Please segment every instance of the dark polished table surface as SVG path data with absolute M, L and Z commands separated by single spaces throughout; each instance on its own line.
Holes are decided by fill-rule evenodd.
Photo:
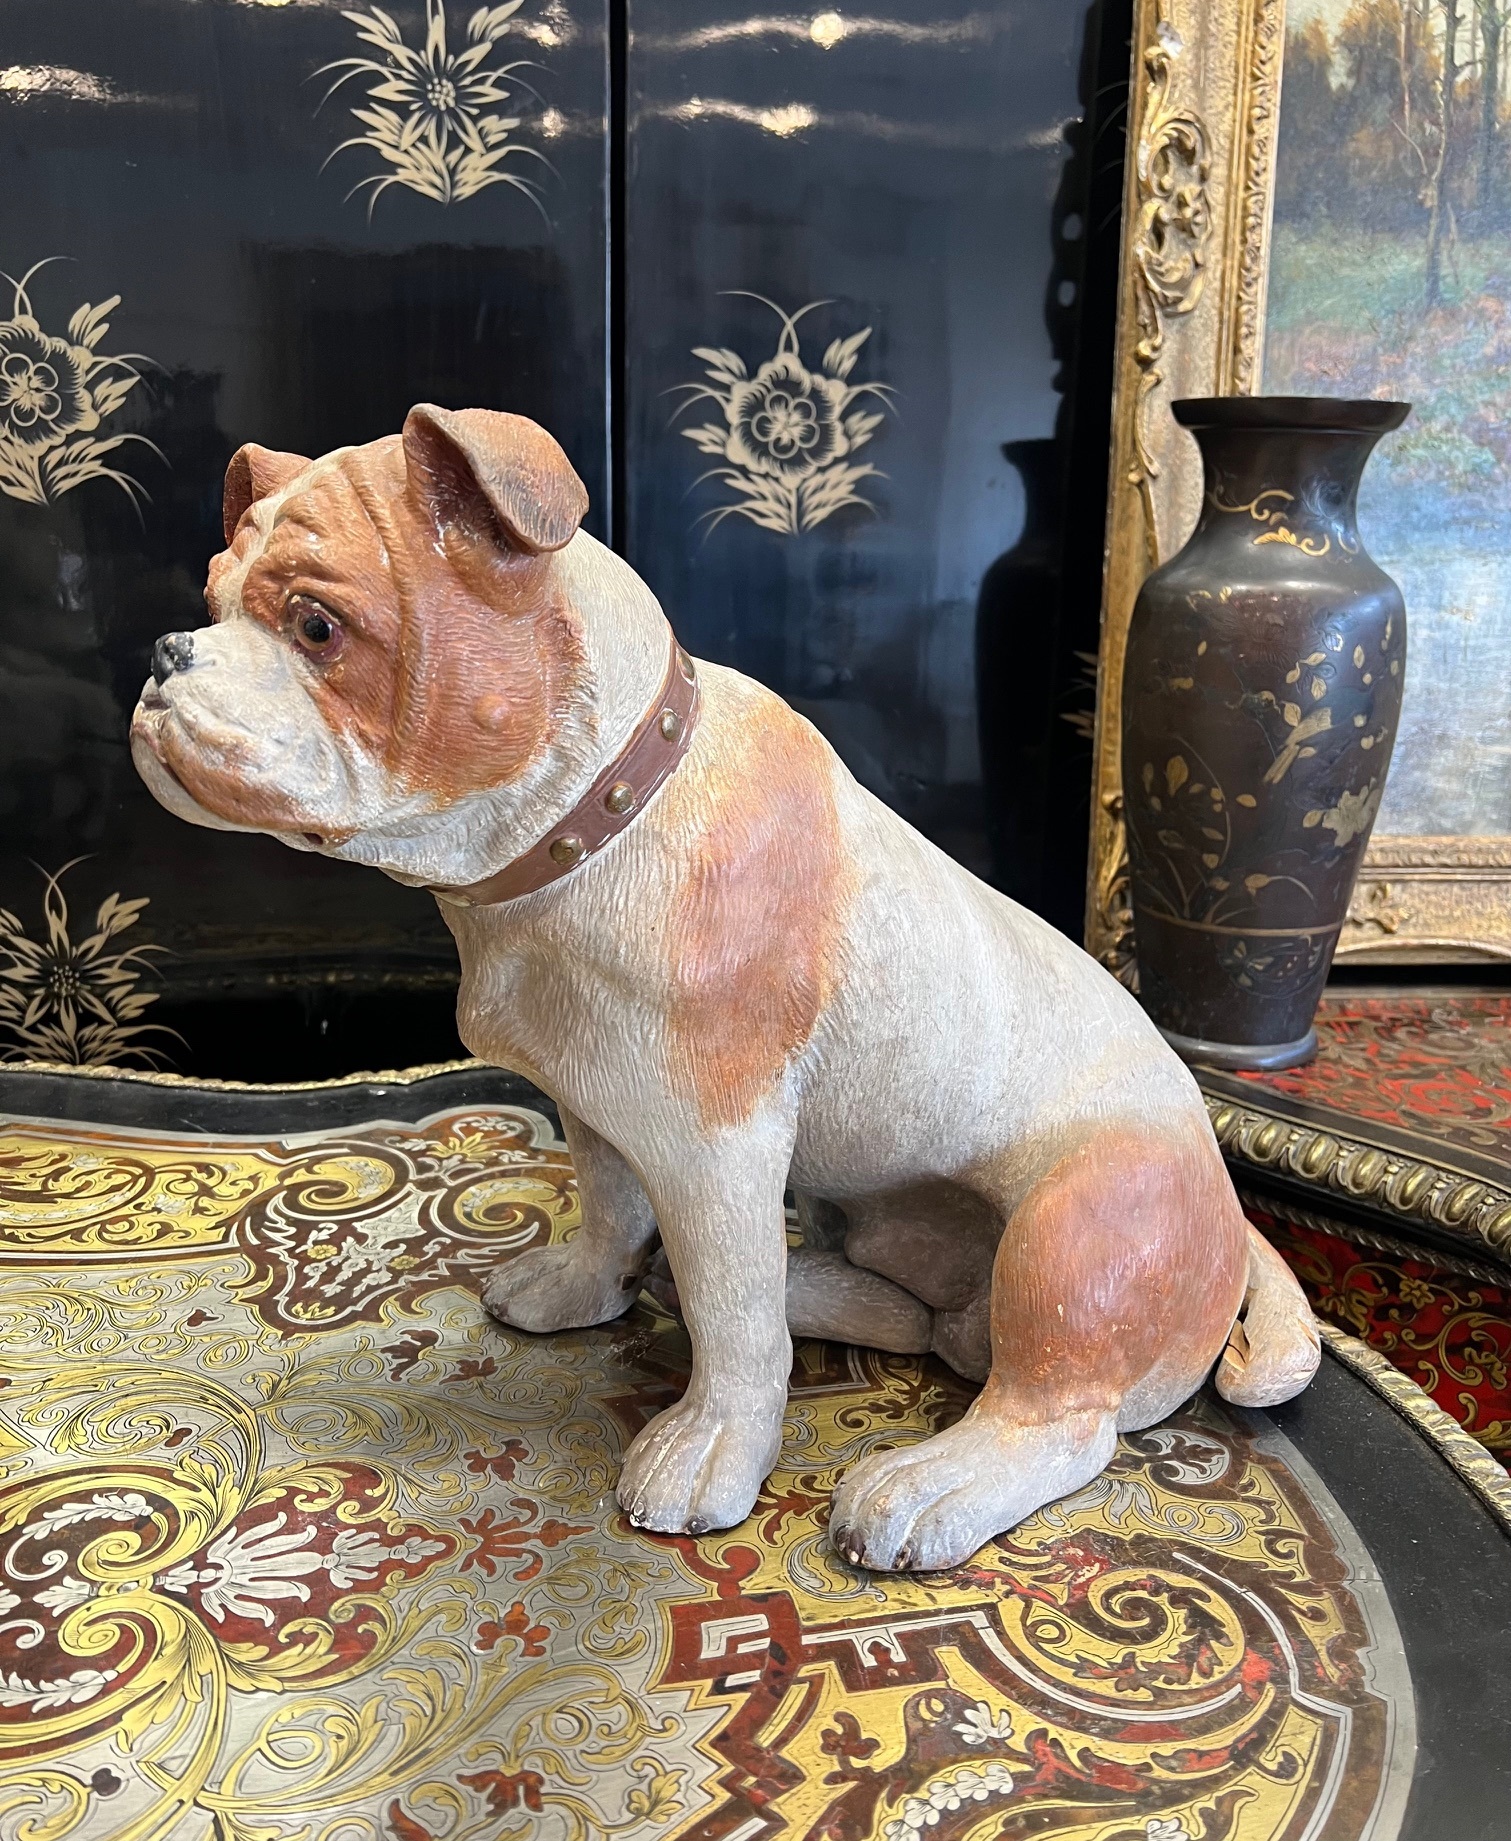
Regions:
M 1503 1841 L 1511 1832 L 1511 1529 L 1474 1496 L 1433 1445 L 1341 1363 L 1327 1360 L 1304 1396 L 1266 1414 L 1325 1481 L 1329 1492 L 1364 1541 L 1389 1598 L 1414 1689 L 1417 1752 L 1402 1838 L 1427 1841 L 1435 1837 Z

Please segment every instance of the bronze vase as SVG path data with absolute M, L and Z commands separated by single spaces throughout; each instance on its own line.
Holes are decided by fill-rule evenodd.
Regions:
M 1384 786 L 1399 715 L 1406 654 L 1405 609 L 1399 588 L 1365 553 L 1356 526 L 1357 483 L 1375 442 L 1404 421 L 1410 406 L 1397 402 L 1235 397 L 1177 401 L 1171 408 L 1201 449 L 1205 483 L 1199 524 L 1184 547 L 1145 580 L 1132 614 L 1123 680 L 1122 775 L 1141 1001 L 1173 1046 L 1189 1060 L 1239 1069 L 1297 1065 L 1317 1052 L 1313 1020 Z

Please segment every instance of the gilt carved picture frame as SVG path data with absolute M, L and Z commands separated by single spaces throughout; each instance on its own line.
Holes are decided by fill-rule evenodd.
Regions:
M 1481 602 L 1446 605 L 1441 557 L 1423 555 L 1414 580 L 1408 521 L 1399 517 L 1414 464 L 1434 492 L 1444 520 L 1440 548 L 1453 544 L 1455 450 L 1463 417 L 1434 405 L 1434 377 L 1401 377 L 1401 355 L 1414 341 L 1436 353 L 1456 330 L 1475 341 L 1499 314 L 1498 285 L 1478 275 L 1477 226 L 1468 213 L 1486 135 L 1511 108 L 1484 71 L 1486 45 L 1467 34 L 1480 15 L 1463 0 L 1291 0 L 1289 30 L 1286 0 L 1136 0 L 1086 923 L 1087 948 L 1127 979 L 1135 966 L 1120 778 L 1121 682 L 1129 618 L 1143 577 L 1180 547 L 1196 521 L 1202 481 L 1196 446 L 1168 413 L 1174 399 L 1221 394 L 1416 395 L 1417 447 L 1382 490 L 1375 525 L 1360 502 L 1370 550 L 1402 581 L 1415 631 L 1406 697 L 1423 711 L 1415 736 L 1404 722 L 1392 778 L 1337 950 L 1339 958 L 1432 962 L 1511 959 L 1511 818 L 1498 779 L 1467 801 L 1447 765 L 1426 772 L 1458 695 L 1446 654 L 1456 642 L 1461 661 L 1482 655 L 1489 675 L 1511 650 L 1511 510 L 1503 538 L 1466 496 L 1463 548 L 1483 553 Z M 1347 192 L 1335 123 L 1353 103 L 1349 86 L 1375 96 L 1377 151 L 1359 127 L 1354 191 Z M 1317 219 L 1304 221 L 1294 202 L 1305 134 L 1340 157 L 1312 165 L 1316 187 L 1335 186 Z M 1485 720 L 1461 723 L 1468 758 L 1507 759 L 1488 701 Z M 1396 218 L 1371 199 L 1367 221 L 1357 203 L 1373 169 L 1390 178 L 1400 163 Z M 1352 297 L 1335 289 L 1333 248 L 1357 253 Z M 1266 352 L 1266 327 L 1278 298 L 1286 329 Z M 1493 218 L 1489 232 L 1511 271 L 1511 239 Z M 1467 638 L 1446 633 L 1448 620 L 1480 622 Z M 1508 582 L 1505 618 L 1498 618 L 1493 581 Z M 1462 170 L 1443 176 L 1443 146 Z M 1421 186 L 1407 169 L 1414 154 L 1424 166 Z M 1276 227 L 1277 170 L 1284 198 Z

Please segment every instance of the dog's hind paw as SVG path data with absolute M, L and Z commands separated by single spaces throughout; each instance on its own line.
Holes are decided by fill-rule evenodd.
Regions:
M 489 1312 L 510 1326 L 537 1333 L 594 1326 L 622 1315 L 636 1301 L 642 1284 L 639 1271 L 604 1273 L 584 1261 L 573 1243 L 532 1249 L 521 1254 L 496 1271 L 482 1292 L 482 1302 Z
M 663 1412 L 640 1432 L 626 1453 L 618 1489 L 618 1502 L 636 1526 L 663 1533 L 700 1533 L 736 1525 L 747 1517 L 780 1452 L 782 1429 L 780 1407 L 772 1414 L 754 1409 L 728 1414 L 690 1404 L 685 1398 Z

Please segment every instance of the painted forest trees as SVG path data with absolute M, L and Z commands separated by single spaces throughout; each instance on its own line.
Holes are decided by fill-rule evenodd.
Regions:
M 1511 0 L 1324 0 L 1290 33 L 1284 69 L 1282 139 L 1291 145 L 1277 189 L 1277 210 L 1294 220 L 1325 220 L 1422 237 L 1424 304 L 1437 305 L 1452 278 L 1459 239 L 1511 232 L 1511 192 L 1506 125 L 1511 109 Z

